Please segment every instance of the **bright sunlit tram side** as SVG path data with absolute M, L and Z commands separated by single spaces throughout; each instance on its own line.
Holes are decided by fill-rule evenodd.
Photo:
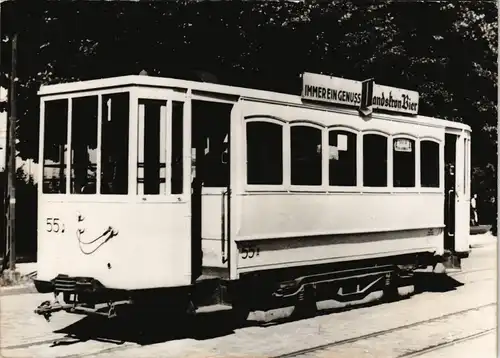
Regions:
M 286 306 L 305 307 L 320 300 L 357 301 L 376 291 L 392 294 L 400 287 L 411 285 L 413 272 L 442 262 L 447 268 L 460 269 L 461 260 L 469 255 L 470 151 L 471 130 L 463 124 L 418 115 L 419 93 L 375 84 L 373 80 L 362 82 L 304 72 L 302 96 L 168 78 L 129 76 L 44 86 L 40 90 L 40 179 L 38 203 L 38 269 L 36 285 L 39 292 L 54 292 L 56 301 L 42 303 L 35 311 L 47 318 L 55 311 L 114 316 L 121 306 L 156 305 L 166 309 L 191 311 L 217 305 L 232 308 L 236 318 L 245 319 L 250 311 Z

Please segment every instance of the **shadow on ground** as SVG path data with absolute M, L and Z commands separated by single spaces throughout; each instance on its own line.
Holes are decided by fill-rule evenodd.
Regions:
M 198 340 L 205 340 L 232 334 L 234 326 L 230 324 L 229 313 L 225 311 L 199 314 L 195 316 L 190 316 L 177 314 L 167 315 L 151 312 L 144 314 L 126 314 L 112 319 L 96 316 L 87 316 L 71 325 L 54 332 L 62 333 L 76 340 L 65 340 L 60 344 L 73 344 L 79 341 L 97 340 L 99 341 L 120 344 L 131 342 L 142 345 L 146 345 L 188 338 Z
M 332 309 L 326 309 L 316 312 L 295 312 L 287 317 L 279 318 L 269 322 L 248 321 L 244 324 L 235 327 L 230 318 L 230 311 L 215 312 L 199 314 L 193 317 L 188 317 L 184 315 L 163 315 L 157 312 L 151 312 L 144 314 L 130 314 L 111 319 L 95 316 L 88 316 L 73 324 L 55 332 L 65 334 L 66 338 L 53 345 L 68 345 L 91 340 L 96 341 L 113 343 L 119 345 L 128 342 L 147 345 L 182 339 L 205 340 L 229 335 L 234 333 L 234 329 L 252 326 L 259 326 L 263 327 L 311 318 L 315 316 L 338 313 L 356 309 L 384 304 L 390 304 L 396 301 L 408 298 L 412 296 L 383 298 L 371 302 Z M 426 292 L 443 292 L 452 291 L 464 284 L 447 275 L 438 275 L 430 273 L 417 273 L 415 277 L 414 285 L 415 289 L 414 294 Z
M 487 233 L 492 227 L 492 225 L 480 225 L 476 226 L 471 226 L 470 229 L 470 235 L 479 235 Z
M 456 290 L 459 287 L 463 286 L 464 284 L 453 277 L 445 274 L 435 274 L 425 272 L 427 273 L 417 273 L 414 278 L 415 294 L 426 292 L 440 292 L 442 293 Z

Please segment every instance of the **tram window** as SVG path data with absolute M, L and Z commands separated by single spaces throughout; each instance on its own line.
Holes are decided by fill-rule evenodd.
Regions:
M 420 172 L 421 180 L 421 187 L 427 187 L 438 188 L 440 185 L 440 162 L 439 143 L 432 141 L 424 141 L 426 140 L 420 142 L 420 152 L 421 174 Z
M 172 172 L 171 179 L 171 194 L 182 194 L 183 190 L 183 103 L 174 101 L 172 104 L 172 161 L 171 168 Z
M 67 128 L 68 100 L 64 99 L 63 100 L 45 101 L 44 126 L 44 151 L 43 174 L 43 193 L 66 193 L 66 158 L 65 158 L 67 147 Z
M 469 184 L 469 180 L 468 176 L 469 172 L 469 142 L 467 138 L 464 138 L 463 142 L 464 146 L 464 172 L 463 170 L 464 178 L 463 193 L 467 195 Z
M 293 126 L 291 129 L 291 185 L 322 185 L 322 158 L 321 149 L 322 139 L 321 130 L 308 126 Z
M 98 100 L 97 96 L 83 97 L 72 99 L 71 158 L 71 193 L 78 194 L 96 194 L 97 150 L 97 128 Z
M 357 178 L 357 135 L 348 131 L 338 130 L 333 130 L 329 132 L 329 186 L 356 186 Z
M 45 126 L 44 130 L 43 167 L 43 193 L 62 194 L 66 193 L 66 154 L 68 143 L 68 100 L 62 99 L 63 100 L 45 101 L 45 109 L 44 120 Z
M 387 137 L 375 134 L 365 134 L 363 137 L 363 185 L 367 187 L 383 187 L 387 186 Z
M 205 101 L 193 101 L 192 110 L 193 138 L 193 144 L 196 151 L 196 159 L 195 168 L 197 180 L 203 183 L 203 187 L 222 188 L 229 186 L 229 151 L 230 117 L 233 104 L 221 103 Z
M 251 185 L 279 185 L 283 184 L 283 127 L 278 124 L 267 122 L 248 122 L 246 125 L 247 149 L 247 183 Z
M 102 96 L 102 127 L 101 150 L 101 194 L 128 194 L 128 175 L 129 145 L 129 96 L 127 92 Z
M 166 173 L 166 102 L 155 100 L 141 100 L 139 103 L 138 142 L 138 194 L 151 195 L 165 193 Z
M 415 187 L 415 167 L 416 163 L 415 152 L 415 141 L 410 139 L 402 138 L 395 138 L 393 141 L 393 183 L 394 187 Z

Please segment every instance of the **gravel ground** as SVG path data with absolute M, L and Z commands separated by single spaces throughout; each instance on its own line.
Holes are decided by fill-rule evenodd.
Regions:
M 131 328 L 132 322 L 117 323 L 61 313 L 55 315 L 50 323 L 33 313 L 34 308 L 43 300 L 50 299 L 51 295 L 29 294 L 0 296 L 0 320 L 2 356 L 9 357 L 198 357 L 274 357 L 282 354 L 396 328 L 496 302 L 496 245 L 489 242 L 474 250 L 469 259 L 464 261 L 463 272 L 455 276 L 455 289 L 448 285 L 448 290 L 444 292 L 435 289 L 420 293 L 406 300 L 345 311 L 324 313 L 312 318 L 292 321 L 284 323 L 254 324 L 232 331 L 225 328 L 223 313 L 212 313 L 199 316 L 192 330 L 183 333 L 179 328 L 179 322 L 164 321 L 152 322 L 148 337 L 150 342 L 138 341 L 138 337 Z M 485 329 L 496 327 L 496 306 L 489 306 L 403 329 L 308 354 L 302 357 L 397 357 L 403 354 L 473 334 Z M 451 356 L 455 358 L 476 356 L 481 357 L 495 357 L 494 333 L 429 353 L 423 357 Z M 51 341 L 72 333 L 77 336 L 55 345 Z

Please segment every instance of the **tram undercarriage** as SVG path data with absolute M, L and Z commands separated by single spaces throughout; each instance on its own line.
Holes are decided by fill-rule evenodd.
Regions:
M 283 307 L 295 306 L 300 309 L 320 301 L 331 300 L 344 303 L 362 300 L 372 293 L 380 291 L 390 298 L 397 293 L 398 287 L 412 286 L 415 272 L 441 263 L 448 268 L 459 268 L 461 258 L 448 253 L 443 256 L 435 256 L 431 253 L 423 253 L 372 260 L 364 260 L 323 265 L 254 272 L 243 275 L 239 280 L 225 280 L 218 277 L 200 276 L 193 285 L 183 287 L 140 290 L 115 290 L 106 288 L 93 278 L 58 276 L 50 282 L 35 281 L 37 291 L 45 293 L 53 292 L 55 297 L 54 301 L 45 301 L 34 311 L 49 320 L 52 313 L 63 311 L 70 313 L 88 315 L 99 315 L 112 319 L 122 312 L 126 312 L 125 307 L 146 308 L 157 311 L 193 314 L 200 310 L 223 308 L 232 309 L 240 321 L 246 319 L 250 311 L 266 311 Z
M 56 301 L 41 304 L 35 312 L 48 318 L 57 311 L 114 317 L 132 306 L 136 312 L 198 312 L 224 306 L 241 319 L 251 311 L 266 311 L 281 307 L 313 307 L 309 303 L 327 300 L 355 303 L 379 291 L 392 294 L 401 286 L 411 285 L 415 271 L 442 263 L 445 267 L 460 268 L 460 259 L 468 253 L 470 190 L 470 126 L 418 115 L 418 110 L 382 109 L 368 120 L 363 108 L 319 104 L 314 98 L 168 78 L 125 76 L 115 78 L 44 86 L 40 91 L 40 134 L 38 222 L 38 292 L 55 293 Z M 318 75 L 304 75 L 304 82 L 317 88 L 341 86 L 356 88 L 362 98 L 374 92 L 357 81 Z M 399 93 L 418 104 L 417 92 L 398 89 Z M 388 86 L 376 86 L 377 91 L 388 92 Z

